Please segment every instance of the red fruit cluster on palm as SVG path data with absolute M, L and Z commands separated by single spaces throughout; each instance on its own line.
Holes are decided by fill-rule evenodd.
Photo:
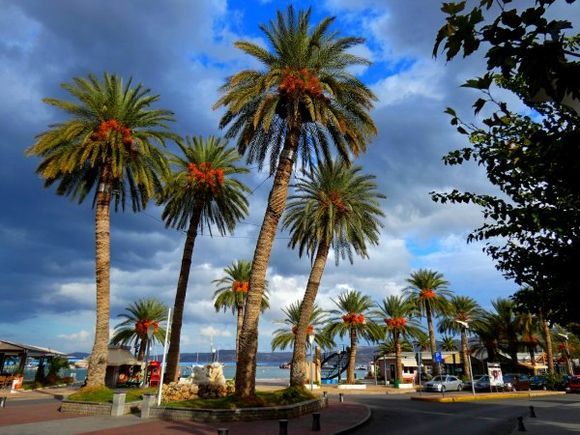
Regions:
M 436 297 L 436 293 L 431 289 L 423 289 L 420 294 L 422 298 L 428 299 L 432 299 Z
M 398 318 L 391 318 L 385 319 L 385 322 L 389 328 L 396 329 L 403 328 L 406 326 L 407 322 L 406 318 L 400 317 L 396 317 Z
M 249 282 L 247 281 L 234 281 L 232 284 L 232 290 L 235 292 L 240 292 L 247 293 L 249 290 Z
M 342 318 L 343 322 L 349 324 L 364 324 L 365 322 L 365 318 L 364 314 L 350 313 L 343 315 Z
M 307 330 L 307 335 L 313 335 L 314 333 L 314 329 L 313 325 L 308 325 Z M 298 326 L 294 325 L 292 328 L 292 332 L 295 336 L 297 333 Z
M 197 165 L 193 162 L 188 164 L 188 169 L 193 182 L 194 180 L 199 185 L 205 187 L 209 187 L 213 193 L 216 193 L 218 188 L 222 186 L 224 182 L 224 173 L 223 169 L 217 168 L 213 168 L 210 162 L 204 162 Z
M 320 81 L 316 75 L 315 75 L 306 68 L 297 71 L 287 68 L 283 72 L 283 77 L 280 83 L 279 88 L 280 92 L 287 95 L 302 95 L 307 94 L 312 97 L 322 97 L 322 89 Z
M 560 351 L 568 351 L 568 346 L 564 343 L 560 343 L 558 347 Z
M 343 202 L 339 193 L 335 191 L 330 191 L 325 198 L 321 197 L 321 202 L 323 207 L 326 208 L 332 203 L 337 209 L 339 213 L 345 213 L 348 211 L 348 207 Z
M 107 139 L 111 131 L 115 132 L 122 135 L 122 140 L 123 144 L 127 147 L 131 147 L 133 143 L 132 131 L 121 123 L 115 119 L 109 119 L 111 120 L 102 121 L 99 125 L 95 132 L 91 136 L 91 140 L 96 141 L 102 141 Z
M 140 320 L 136 322 L 135 327 L 136 330 L 141 337 L 143 337 L 147 335 L 148 328 L 153 325 L 155 334 L 158 331 L 159 327 L 159 323 L 153 320 Z

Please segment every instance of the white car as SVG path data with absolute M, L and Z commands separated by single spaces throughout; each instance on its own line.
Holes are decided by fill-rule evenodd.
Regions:
M 463 382 L 455 376 L 447 375 L 440 375 L 434 377 L 429 381 L 424 384 L 424 389 L 427 391 L 445 392 L 446 391 L 461 391 L 463 388 Z

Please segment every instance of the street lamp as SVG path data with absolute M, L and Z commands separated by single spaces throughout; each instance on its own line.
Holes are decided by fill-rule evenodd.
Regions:
M 422 360 L 422 350 L 419 342 L 414 340 L 413 344 L 414 348 L 418 354 L 418 379 L 419 393 L 421 396 L 422 388 L 421 378 Z
M 473 369 L 471 363 L 471 356 L 469 351 L 468 349 L 467 356 L 470 373 L 470 376 L 472 392 L 473 396 L 475 396 L 475 389 L 473 375 Z M 469 329 L 469 325 L 468 322 L 463 321 L 455 319 L 454 321 L 462 326 L 463 326 L 466 338 L 466 341 L 468 336 L 467 331 Z M 466 343 L 467 347 L 470 344 Z M 463 353 L 463 348 L 462 351 Z
M 312 332 L 308 334 L 308 340 L 310 347 L 311 358 L 310 373 L 310 388 L 312 392 L 313 390 L 313 375 L 314 359 L 313 344 L 315 340 L 315 334 L 313 330 Z
M 565 339 L 565 347 L 564 351 L 566 356 L 566 362 L 568 374 L 572 376 L 573 372 L 571 368 L 569 353 L 568 349 L 568 343 L 569 335 L 558 332 L 557 334 Z

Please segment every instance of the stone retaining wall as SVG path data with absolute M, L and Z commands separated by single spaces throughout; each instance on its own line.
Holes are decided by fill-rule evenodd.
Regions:
M 150 410 L 149 417 L 172 421 L 218 422 L 241 421 L 267 420 L 284 419 L 297 417 L 301 415 L 318 411 L 326 406 L 325 399 L 315 399 L 291 405 L 272 407 L 262 407 L 225 410 L 201 409 L 160 407 L 153 406 Z
M 111 416 L 112 407 L 112 403 L 87 402 L 63 400 L 60 407 L 60 412 L 89 416 Z M 137 401 L 135 402 L 129 402 L 124 404 L 124 415 L 139 413 L 142 401 Z

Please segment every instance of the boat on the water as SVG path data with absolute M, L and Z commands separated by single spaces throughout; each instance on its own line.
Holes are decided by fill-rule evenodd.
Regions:
M 360 364 L 355 367 L 355 369 L 358 371 L 362 371 L 362 370 L 366 371 L 367 370 L 367 366 L 362 364 Z
M 279 365 L 279 368 L 282 369 L 290 369 L 291 367 L 291 363 L 289 362 L 285 363 L 283 363 Z

